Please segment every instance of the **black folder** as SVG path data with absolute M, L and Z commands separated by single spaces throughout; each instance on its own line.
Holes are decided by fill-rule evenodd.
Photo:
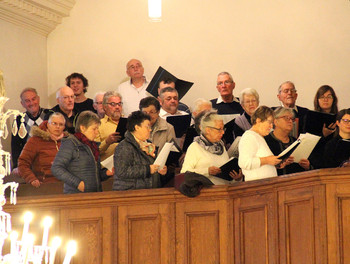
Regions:
M 175 131 L 176 137 L 177 138 L 181 138 L 185 133 L 190 125 L 191 119 L 191 115 L 187 114 L 185 115 L 181 115 L 167 116 L 166 119 L 167 122 L 173 125 Z
M 281 163 L 285 161 L 285 160 L 289 158 L 294 151 L 299 145 L 301 141 L 300 139 L 299 139 L 294 142 L 293 143 L 293 144 L 289 146 L 286 150 L 289 148 L 289 150 L 281 156 L 280 156 L 284 151 L 279 155 L 279 159 L 281 159 Z
M 221 171 L 222 172 L 214 177 L 217 177 L 228 181 L 232 181 L 233 179 L 229 174 L 232 170 L 236 171 L 237 175 L 239 172 L 240 168 L 238 164 L 238 159 L 236 158 L 231 158 L 229 161 L 220 167 Z
M 157 71 L 153 77 L 146 90 L 155 97 L 157 98 L 158 96 L 158 92 L 159 82 L 162 80 L 166 78 L 171 78 L 175 83 L 175 88 L 178 92 L 178 96 L 180 101 L 182 98 L 188 91 L 192 86 L 194 82 L 190 82 L 182 80 L 177 78 L 169 72 L 160 66 L 159 67 Z
M 337 122 L 336 121 L 336 114 L 333 114 L 320 112 L 309 110 L 306 115 L 305 118 L 304 127 L 304 131 L 315 135 L 322 135 L 323 124 L 324 125 L 325 123 L 327 128 L 330 124 Z
M 338 140 L 336 147 L 335 155 L 336 160 L 340 160 L 344 161 L 350 158 L 350 140 L 342 139 L 340 140 Z
M 121 117 L 119 120 L 118 125 L 116 131 L 116 132 L 120 132 L 119 133 L 121 137 L 121 138 L 118 142 L 122 141 L 125 137 L 125 133 L 127 130 L 127 126 L 126 128 L 127 122 L 127 118 L 125 118 Z

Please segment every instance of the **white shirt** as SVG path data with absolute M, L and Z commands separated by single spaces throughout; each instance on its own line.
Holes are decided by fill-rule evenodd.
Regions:
M 265 165 L 261 166 L 260 162 L 260 158 L 269 156 L 273 155 L 267 144 L 265 140 L 262 136 L 250 129 L 245 132 L 242 137 L 239 143 L 239 165 L 242 171 L 245 176 L 245 181 L 260 179 L 277 176 L 277 171 L 275 166 L 269 165 Z
M 176 110 L 178 111 L 174 114 L 173 114 L 166 112 L 162 107 L 160 110 L 159 116 L 164 119 L 166 119 L 166 117 L 171 116 L 186 115 L 188 115 L 188 113 L 184 111 Z
M 144 76 L 144 82 L 142 86 L 138 88 L 136 88 L 131 82 L 131 80 L 121 83 L 118 87 L 117 91 L 121 94 L 122 98 L 123 106 L 123 115 L 127 117 L 131 112 L 139 110 L 139 104 L 140 100 L 148 96 L 147 92 L 146 94 L 146 89 L 149 83 Z

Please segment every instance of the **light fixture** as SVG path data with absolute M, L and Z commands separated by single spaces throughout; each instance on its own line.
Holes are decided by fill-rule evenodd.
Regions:
M 149 18 L 151 22 L 160 22 L 161 20 L 161 0 L 148 0 L 148 10 Z

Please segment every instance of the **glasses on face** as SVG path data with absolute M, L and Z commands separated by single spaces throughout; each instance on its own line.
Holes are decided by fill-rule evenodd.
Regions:
M 48 123 L 50 124 L 57 127 L 63 127 L 66 125 L 64 123 L 50 122 Z
M 217 82 L 217 86 L 228 85 L 232 83 L 233 83 L 233 81 L 227 80 L 223 81 L 225 82 Z
M 324 96 L 323 95 L 321 96 L 317 99 L 324 100 L 329 100 L 333 99 L 333 96 L 332 95 Z
M 148 111 L 143 111 L 145 114 L 150 115 L 154 115 L 158 113 L 159 112 L 155 111 L 151 110 L 153 111 L 150 111 L 146 112 Z
M 244 103 L 245 105 L 256 104 L 257 100 L 252 100 L 248 101 L 244 101 Z
M 225 132 L 226 130 L 226 128 L 218 128 L 210 126 L 208 126 L 208 127 L 220 132 Z
M 287 94 L 290 93 L 294 94 L 298 91 L 295 89 L 284 89 L 280 92 Z
M 288 122 L 290 121 L 294 122 L 295 120 L 295 118 L 294 117 L 286 116 L 283 116 L 276 118 L 279 119 L 281 118 Z
M 108 103 L 105 103 L 113 107 L 119 106 L 119 107 L 123 105 L 123 103 L 121 102 L 118 103 L 112 102 Z
M 73 100 L 77 97 L 74 95 L 70 96 L 64 96 L 60 97 L 64 99 L 62 100 L 66 100 L 71 99 Z
M 346 124 L 350 124 L 350 119 L 341 119 L 341 121 L 342 121 Z

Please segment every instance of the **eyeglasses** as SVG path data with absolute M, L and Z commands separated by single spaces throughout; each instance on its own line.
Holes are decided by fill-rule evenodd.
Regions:
M 278 119 L 282 118 L 286 121 L 289 122 L 290 121 L 294 122 L 295 120 L 295 118 L 293 117 L 286 116 L 282 116 L 277 118 Z
M 350 119 L 341 119 L 341 121 L 342 121 L 346 124 L 350 124 Z
M 77 97 L 74 95 L 72 96 L 61 96 L 61 98 L 65 99 L 63 100 L 73 99 L 73 100 Z
M 102 102 L 94 102 L 94 104 L 100 105 L 104 103 Z
M 64 127 L 66 125 L 64 123 L 50 122 L 48 123 L 54 126 L 60 127 Z
M 333 99 L 333 96 L 331 95 L 327 95 L 329 96 L 321 96 L 317 99 L 323 100 L 327 100 L 325 99 L 329 100 Z
M 243 104 L 249 105 L 250 104 L 254 104 L 258 101 L 256 100 L 252 100 L 248 101 L 244 101 Z
M 227 80 L 223 82 L 219 82 L 218 81 L 217 86 L 228 85 L 232 83 L 233 83 L 233 81 Z
M 298 91 L 295 89 L 284 89 L 280 92 L 287 94 L 290 93 L 294 94 Z
M 207 127 L 210 128 L 211 128 L 220 132 L 225 132 L 226 130 L 226 128 L 218 128 L 210 126 Z
M 118 106 L 119 106 L 119 107 L 123 105 L 123 103 L 121 102 L 117 103 L 113 102 L 109 103 L 105 103 L 113 107 Z
M 148 111 L 150 112 L 143 111 L 145 114 L 150 115 L 154 115 L 158 113 L 158 111 Z

